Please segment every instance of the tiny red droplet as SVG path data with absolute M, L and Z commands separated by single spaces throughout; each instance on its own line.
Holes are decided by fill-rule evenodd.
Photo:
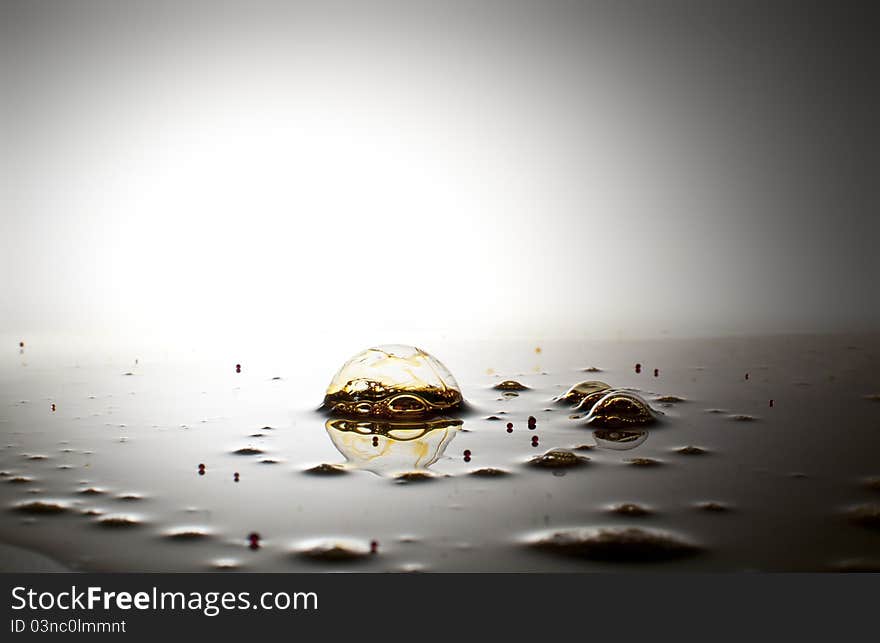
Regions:
M 51 405 L 51 409 L 54 413 L 56 410 L 56 405 L 57 404 L 53 403 Z
M 653 372 L 654 377 L 658 377 L 659 375 L 659 369 L 657 368 L 655 368 Z
M 248 535 L 249 545 L 250 549 L 255 550 L 260 547 L 260 541 L 261 537 L 257 532 L 253 532 Z
M 745 380 L 749 380 L 750 375 L 748 374 L 750 373 L 745 373 Z
M 24 341 L 20 341 L 19 343 L 19 347 L 22 348 L 24 348 L 25 344 Z
M 471 455 L 471 451 L 469 449 L 465 449 L 463 453 L 464 457 L 465 455 L 466 457 Z
M 372 439 L 372 446 L 377 447 L 378 445 L 378 437 L 374 436 Z
M 533 431 L 536 427 L 536 418 L 532 416 L 529 416 L 528 421 L 528 428 Z
M 640 363 L 636 363 L 635 366 L 635 371 L 637 374 L 641 372 L 641 369 L 642 367 Z
M 234 475 L 234 480 L 235 482 L 239 482 L 240 478 L 240 474 L 237 472 L 235 472 Z
M 235 367 L 236 373 L 240 373 L 241 371 L 241 365 L 237 363 Z
M 506 426 L 508 430 L 512 430 L 513 428 L 513 424 L 510 422 L 508 422 Z
M 377 540 L 372 540 L 370 543 L 370 554 L 374 554 L 378 553 L 378 548 L 379 544 Z
M 775 400 L 771 399 L 769 401 L 769 407 L 771 407 L 771 409 L 774 405 L 774 401 Z
M 508 433 L 512 433 L 513 432 L 513 428 L 510 426 L 508 426 L 506 430 Z
M 469 456 L 464 456 L 464 462 L 466 462 L 466 463 L 471 461 L 471 457 Z
M 206 465 L 202 463 L 201 462 L 198 466 L 199 469 L 205 469 L 206 467 Z

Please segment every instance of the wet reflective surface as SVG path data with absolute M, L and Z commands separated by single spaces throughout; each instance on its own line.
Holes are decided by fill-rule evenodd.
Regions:
M 524 343 L 425 343 L 447 365 L 435 380 L 469 401 L 467 406 L 429 413 L 417 404 L 383 407 L 404 412 L 387 418 L 371 411 L 346 418 L 317 411 L 334 368 L 345 359 L 333 341 L 290 350 L 221 354 L 53 345 L 32 337 L 21 350 L 16 337 L 0 347 L 0 544 L 32 569 L 227 571 L 566 571 L 646 568 L 653 570 L 851 570 L 880 568 L 880 407 L 874 398 L 880 387 L 880 339 L 874 335 L 605 343 Z M 656 411 L 655 421 L 600 427 L 572 416 L 575 405 L 596 390 L 555 402 L 583 379 L 585 364 L 594 365 L 611 391 L 633 394 Z M 349 385 L 349 403 L 387 399 L 388 380 L 377 379 L 385 389 Z M 644 417 L 639 402 L 612 407 L 616 417 Z M 419 381 L 427 359 L 407 352 Z M 422 398 L 429 406 L 444 396 Z

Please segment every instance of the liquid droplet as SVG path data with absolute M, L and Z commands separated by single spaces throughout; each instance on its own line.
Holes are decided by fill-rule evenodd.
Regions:
M 529 390 L 528 387 L 514 380 L 506 380 L 496 384 L 493 389 L 501 391 L 522 391 Z
M 578 455 L 570 451 L 559 449 L 553 449 L 543 454 L 535 457 L 528 461 L 531 466 L 542 468 L 570 468 L 584 465 L 589 462 L 589 458 Z

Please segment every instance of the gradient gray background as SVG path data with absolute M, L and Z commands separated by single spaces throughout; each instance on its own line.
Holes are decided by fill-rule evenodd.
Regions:
M 829 2 L 823 5 L 750 3 L 408 2 L 1 2 L 3 211 L 0 215 L 0 334 L 46 331 L 233 336 L 259 330 L 265 337 L 370 331 L 435 332 L 457 336 L 579 337 L 869 330 L 880 324 L 877 194 L 877 20 L 870 12 Z

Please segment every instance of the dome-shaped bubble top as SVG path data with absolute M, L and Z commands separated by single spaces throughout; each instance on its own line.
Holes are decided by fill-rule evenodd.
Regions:
M 346 362 L 334 377 L 327 389 L 323 407 L 336 415 L 393 419 L 424 418 L 459 407 L 463 400 L 459 386 L 450 372 L 440 361 L 419 348 L 403 345 L 384 345 L 362 351 Z

